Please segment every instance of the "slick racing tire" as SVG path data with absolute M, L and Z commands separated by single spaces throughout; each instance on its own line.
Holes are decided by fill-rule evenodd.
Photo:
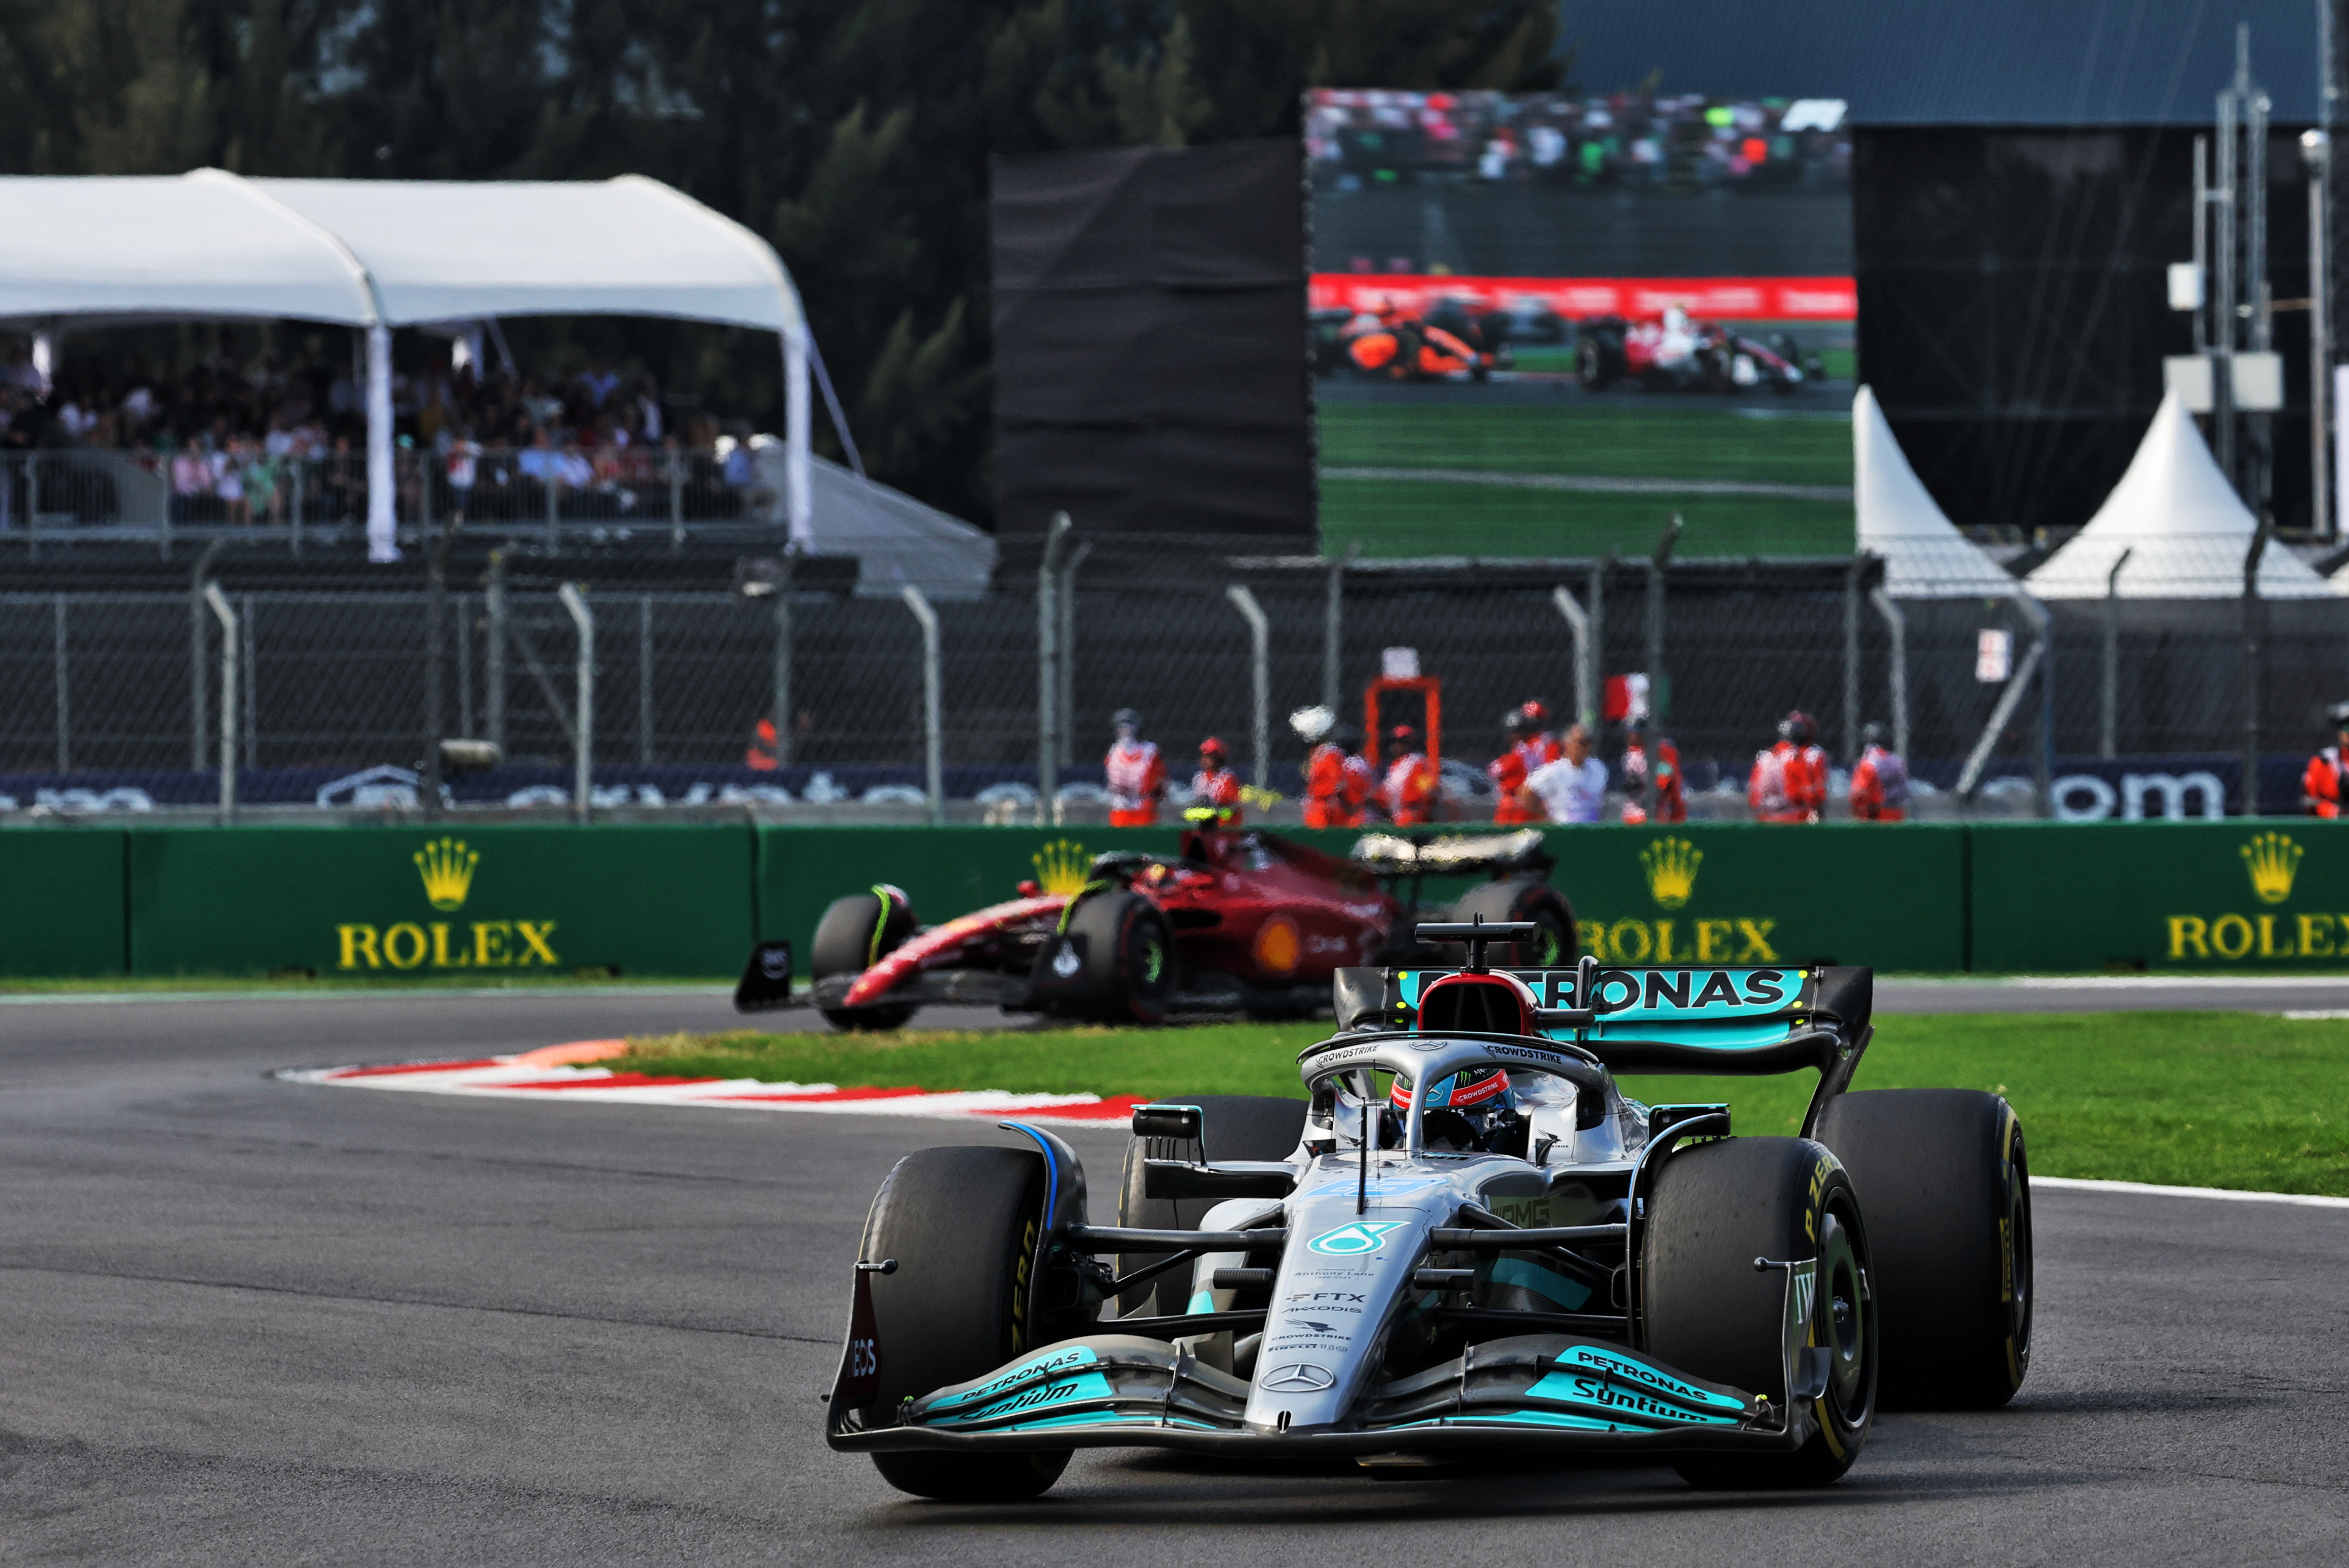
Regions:
M 1873 1426 L 1880 1347 L 1868 1241 L 1853 1182 L 1827 1147 L 1801 1137 L 1733 1137 L 1671 1153 L 1657 1171 L 1647 1204 L 1639 1285 L 1645 1348 L 1671 1367 L 1782 1402 L 1786 1397 L 1784 1338 L 1789 1279 L 1785 1266 L 1756 1267 L 1756 1261 L 1817 1263 L 1807 1343 L 1830 1351 L 1826 1386 L 1811 1405 L 1816 1427 L 1802 1448 L 1791 1453 L 1705 1455 L 1675 1461 L 1682 1477 L 1701 1489 L 1823 1486 L 1844 1475 L 1863 1448 Z
M 1109 891 L 1082 899 L 1065 929 L 1081 950 L 1081 967 L 1053 1010 L 1111 1023 L 1154 1025 L 1164 1022 L 1175 987 L 1175 951 L 1172 932 L 1163 913 L 1150 900 L 1131 892 Z
M 1599 391 L 1609 387 L 1621 376 L 1623 369 L 1623 351 L 1619 342 L 1609 336 L 1592 334 L 1578 337 L 1575 348 L 1576 375 L 1580 384 L 1587 390 Z
M 988 1147 L 946 1147 L 923 1150 L 901 1159 L 885 1179 L 868 1214 L 859 1256 L 864 1262 L 895 1261 L 894 1272 L 868 1275 L 879 1355 L 879 1392 L 871 1408 L 885 1410 L 947 1386 L 982 1377 L 1035 1346 L 1027 1343 L 1025 1289 L 1033 1276 L 1046 1179 L 1042 1158 L 1033 1150 Z M 890 1486 L 916 1496 L 959 1502 L 1016 1501 L 1038 1496 L 1056 1481 L 1070 1458 L 1069 1449 L 1030 1453 L 905 1452 L 874 1454 L 874 1465 Z
M 1887 1408 L 1994 1408 L 2009 1402 L 2027 1374 L 2031 1349 L 2033 1265 L 2028 1165 L 2023 1132 L 2013 1109 L 1997 1094 L 1955 1089 L 1907 1089 L 1841 1095 L 1828 1104 L 1817 1128 L 1819 1139 L 1837 1154 L 1868 1204 L 1884 1337 L 1883 1396 Z
M 1578 954 L 1578 933 L 1573 911 L 1564 896 L 1546 882 L 1520 877 L 1478 885 L 1454 905 L 1448 919 L 1455 922 L 1468 922 L 1480 916 L 1487 922 L 1532 921 L 1543 929 L 1535 941 L 1491 945 L 1486 951 L 1488 963 L 1511 968 L 1562 968 L 1573 966 Z M 1448 962 L 1464 959 L 1464 945 L 1444 944 Z
M 1130 1139 L 1120 1188 L 1119 1225 L 1143 1229 L 1194 1230 L 1212 1204 L 1211 1200 L 1150 1199 L 1143 1192 L 1144 1159 L 1279 1160 L 1294 1153 L 1303 1135 L 1307 1103 L 1276 1096 L 1173 1096 L 1165 1103 L 1198 1106 L 1202 1110 L 1206 1148 L 1197 1141 L 1165 1138 Z M 1187 1266 L 1179 1266 L 1122 1294 L 1116 1310 L 1127 1314 L 1172 1315 L 1185 1311 L 1192 1275 Z M 1119 1272 L 1150 1265 L 1160 1254 L 1121 1255 Z
M 837 898 L 827 908 L 817 926 L 811 953 L 812 978 L 820 980 L 829 975 L 860 973 L 914 934 L 917 926 L 910 909 L 869 891 Z M 852 1009 L 823 1008 L 823 1016 L 837 1028 L 860 1031 L 890 1030 L 902 1026 L 917 1011 L 914 1005 L 899 1004 Z

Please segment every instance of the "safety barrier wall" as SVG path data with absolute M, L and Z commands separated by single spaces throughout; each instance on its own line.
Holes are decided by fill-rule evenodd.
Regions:
M 1971 830 L 1971 968 L 1990 971 L 2325 970 L 2349 967 L 2349 823 L 2299 820 L 2144 825 L 2015 824 Z
M 1176 829 L 497 826 L 438 826 L 47 828 L 0 834 L 0 976 L 249 975 L 287 971 L 378 980 L 613 971 L 627 976 L 732 976 L 755 938 L 790 938 L 804 967 L 816 920 L 831 899 L 883 881 L 905 888 L 924 920 L 937 922 L 1014 896 L 1023 878 L 1065 888 L 1105 849 L 1176 850 Z M 1707 824 L 1553 830 L 1554 881 L 1573 901 L 1588 950 L 1609 964 L 1858 961 L 1892 972 L 2292 970 L 2349 969 L 2349 824 L 2283 822 L 1776 827 Z M 1357 835 L 1306 832 L 1295 836 L 1343 855 Z M 1467 881 L 1430 881 L 1428 901 L 1454 898 Z
M 609 968 L 626 975 L 715 975 L 737 971 L 752 937 L 750 839 L 747 826 L 490 826 L 436 829 L 369 827 L 171 828 L 125 833 L 124 909 L 129 971 L 138 976 L 305 970 L 344 978 L 518 976 Z

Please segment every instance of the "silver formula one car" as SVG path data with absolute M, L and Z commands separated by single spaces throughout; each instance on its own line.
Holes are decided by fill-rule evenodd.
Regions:
M 1068 1146 L 1045 1129 L 1007 1122 L 1036 1147 L 929 1148 L 897 1164 L 869 1211 L 826 1434 L 835 1449 L 868 1453 L 894 1487 L 958 1501 L 1030 1498 L 1052 1484 L 1075 1447 L 1146 1446 L 1220 1456 L 1348 1455 L 1374 1469 L 1490 1454 L 1651 1455 L 1699 1486 L 1820 1485 L 1842 1476 L 1863 1449 L 1880 1401 L 1918 1407 L 2002 1405 L 2023 1380 L 2031 1342 L 2030 1203 L 2023 1133 L 1998 1096 L 1941 1089 L 1844 1093 L 1871 1035 L 1872 971 L 1853 968 L 1489 971 L 1482 948 L 1532 930 L 1509 925 L 1421 927 L 1422 940 L 1467 943 L 1464 970 L 1345 970 L 1335 983 L 1340 1033 L 1299 1055 L 1305 1101 L 1215 1098 L 1137 1108 L 1115 1228 L 1091 1223 L 1084 1170 Z M 1621 1094 L 1613 1073 L 1773 1073 L 1819 1072 L 1800 1137 L 1733 1136 L 1725 1106 L 1643 1106 Z

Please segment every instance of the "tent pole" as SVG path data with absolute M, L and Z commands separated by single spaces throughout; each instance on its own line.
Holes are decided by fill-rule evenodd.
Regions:
M 396 533 L 389 327 L 379 323 L 367 327 L 366 406 L 367 431 L 367 538 L 369 561 L 387 564 L 400 559 Z
M 783 334 L 786 409 L 786 462 L 787 517 L 790 540 L 804 548 L 812 547 L 809 461 L 810 430 L 808 342 L 804 327 Z

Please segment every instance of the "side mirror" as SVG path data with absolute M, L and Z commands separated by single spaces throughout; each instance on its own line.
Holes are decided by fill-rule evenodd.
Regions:
M 1131 1127 L 1133 1136 L 1138 1138 L 1152 1137 L 1199 1142 L 1203 1138 L 1204 1112 L 1200 1106 L 1165 1104 L 1150 1104 L 1135 1106 L 1132 1115 Z

